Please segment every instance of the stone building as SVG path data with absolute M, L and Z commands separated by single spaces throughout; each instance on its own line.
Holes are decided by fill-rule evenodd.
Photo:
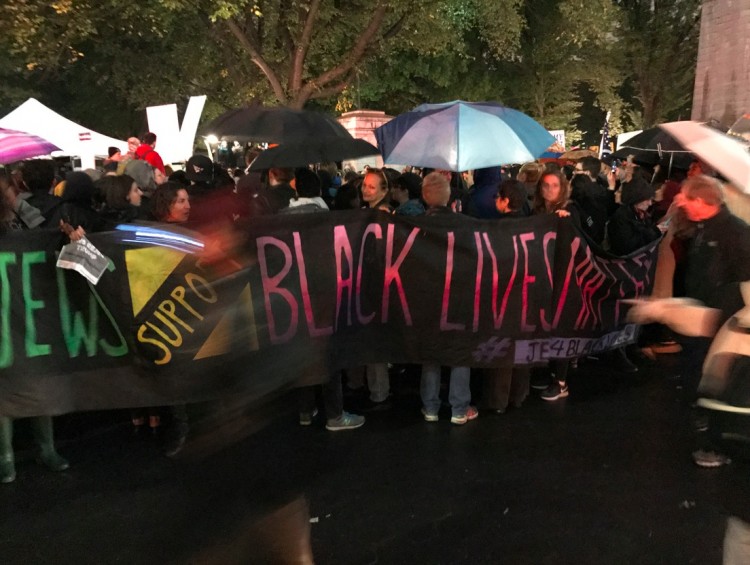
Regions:
M 750 0 L 703 0 L 699 46 L 691 119 L 701 121 L 715 120 L 726 126 L 730 126 L 742 115 L 750 111 Z

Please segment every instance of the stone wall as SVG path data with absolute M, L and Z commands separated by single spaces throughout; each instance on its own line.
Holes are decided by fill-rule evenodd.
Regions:
M 716 120 L 728 127 L 744 113 L 750 112 L 750 0 L 704 0 L 702 8 L 700 38 L 692 112 L 692 119 L 701 121 Z

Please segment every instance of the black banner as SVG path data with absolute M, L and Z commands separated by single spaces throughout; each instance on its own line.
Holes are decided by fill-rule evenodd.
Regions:
M 652 282 L 657 242 L 623 259 L 595 252 L 567 220 L 552 216 L 500 221 L 480 221 L 457 215 L 407 219 L 367 211 L 285 216 L 257 220 L 247 232 L 238 255 L 208 262 L 199 236 L 158 226 L 123 226 L 115 232 L 91 235 L 90 241 L 112 261 L 96 287 L 74 272 L 55 268 L 56 252 L 61 246 L 60 235 L 46 232 L 13 233 L 0 238 L 0 413 L 14 417 L 93 409 L 166 404 L 204 400 L 235 393 L 259 395 L 292 383 L 321 381 L 334 369 L 376 362 L 426 362 L 477 367 L 537 364 L 552 358 L 581 356 L 633 341 L 635 328 L 624 323 L 626 308 L 620 300 L 646 295 Z

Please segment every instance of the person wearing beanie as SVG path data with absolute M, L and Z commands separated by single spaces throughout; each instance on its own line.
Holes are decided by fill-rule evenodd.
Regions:
M 316 173 L 307 168 L 299 168 L 295 170 L 295 182 L 296 196 L 289 200 L 289 205 L 283 212 L 288 213 L 315 212 L 322 211 L 327 211 L 330 209 L 321 196 L 321 181 Z
M 662 232 L 653 220 L 651 209 L 655 192 L 652 186 L 642 178 L 635 177 L 630 181 L 622 185 L 622 204 L 609 221 L 608 230 L 610 249 L 616 255 L 625 256 L 641 248 L 659 238 Z

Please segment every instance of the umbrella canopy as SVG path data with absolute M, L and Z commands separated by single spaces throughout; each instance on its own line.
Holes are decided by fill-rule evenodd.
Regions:
M 627 140 L 613 155 L 615 158 L 625 159 L 632 155 L 635 161 L 648 165 L 654 165 L 664 161 L 668 162 L 672 167 L 687 169 L 692 161 L 692 156 L 688 150 L 667 132 L 658 127 L 654 127 L 643 131 Z
M 222 138 L 245 141 L 254 141 L 272 143 L 283 143 L 304 141 L 320 138 L 344 138 L 350 135 L 346 129 L 333 118 L 322 113 L 281 107 L 267 108 L 255 106 L 231 110 L 216 118 L 201 129 L 205 136 L 212 135 Z
M 750 154 L 748 150 L 748 144 L 697 122 L 689 121 L 664 123 L 657 126 L 667 133 L 698 158 L 712 167 L 731 182 L 746 193 L 750 193 Z
M 492 102 L 469 103 L 460 100 L 441 104 L 424 104 L 407 113 L 402 114 L 375 130 L 375 135 L 385 163 L 410 165 L 456 171 L 463 171 L 534 160 L 555 142 L 555 138 L 543 127 L 531 118 L 520 112 Z
M 323 162 L 338 161 L 379 154 L 378 149 L 366 141 L 349 136 L 348 138 L 328 139 L 318 139 L 301 143 L 285 143 L 262 152 L 251 165 L 250 170 L 261 170 L 276 167 L 288 168 Z
M 565 152 L 560 155 L 561 159 L 573 160 L 577 160 L 582 159 L 585 157 L 597 157 L 597 153 L 591 150 L 587 149 L 574 149 Z
M 60 150 L 60 148 L 52 143 L 38 136 L 15 130 L 0 128 L 0 164 L 5 164 L 33 157 L 44 155 L 49 155 L 51 152 Z

